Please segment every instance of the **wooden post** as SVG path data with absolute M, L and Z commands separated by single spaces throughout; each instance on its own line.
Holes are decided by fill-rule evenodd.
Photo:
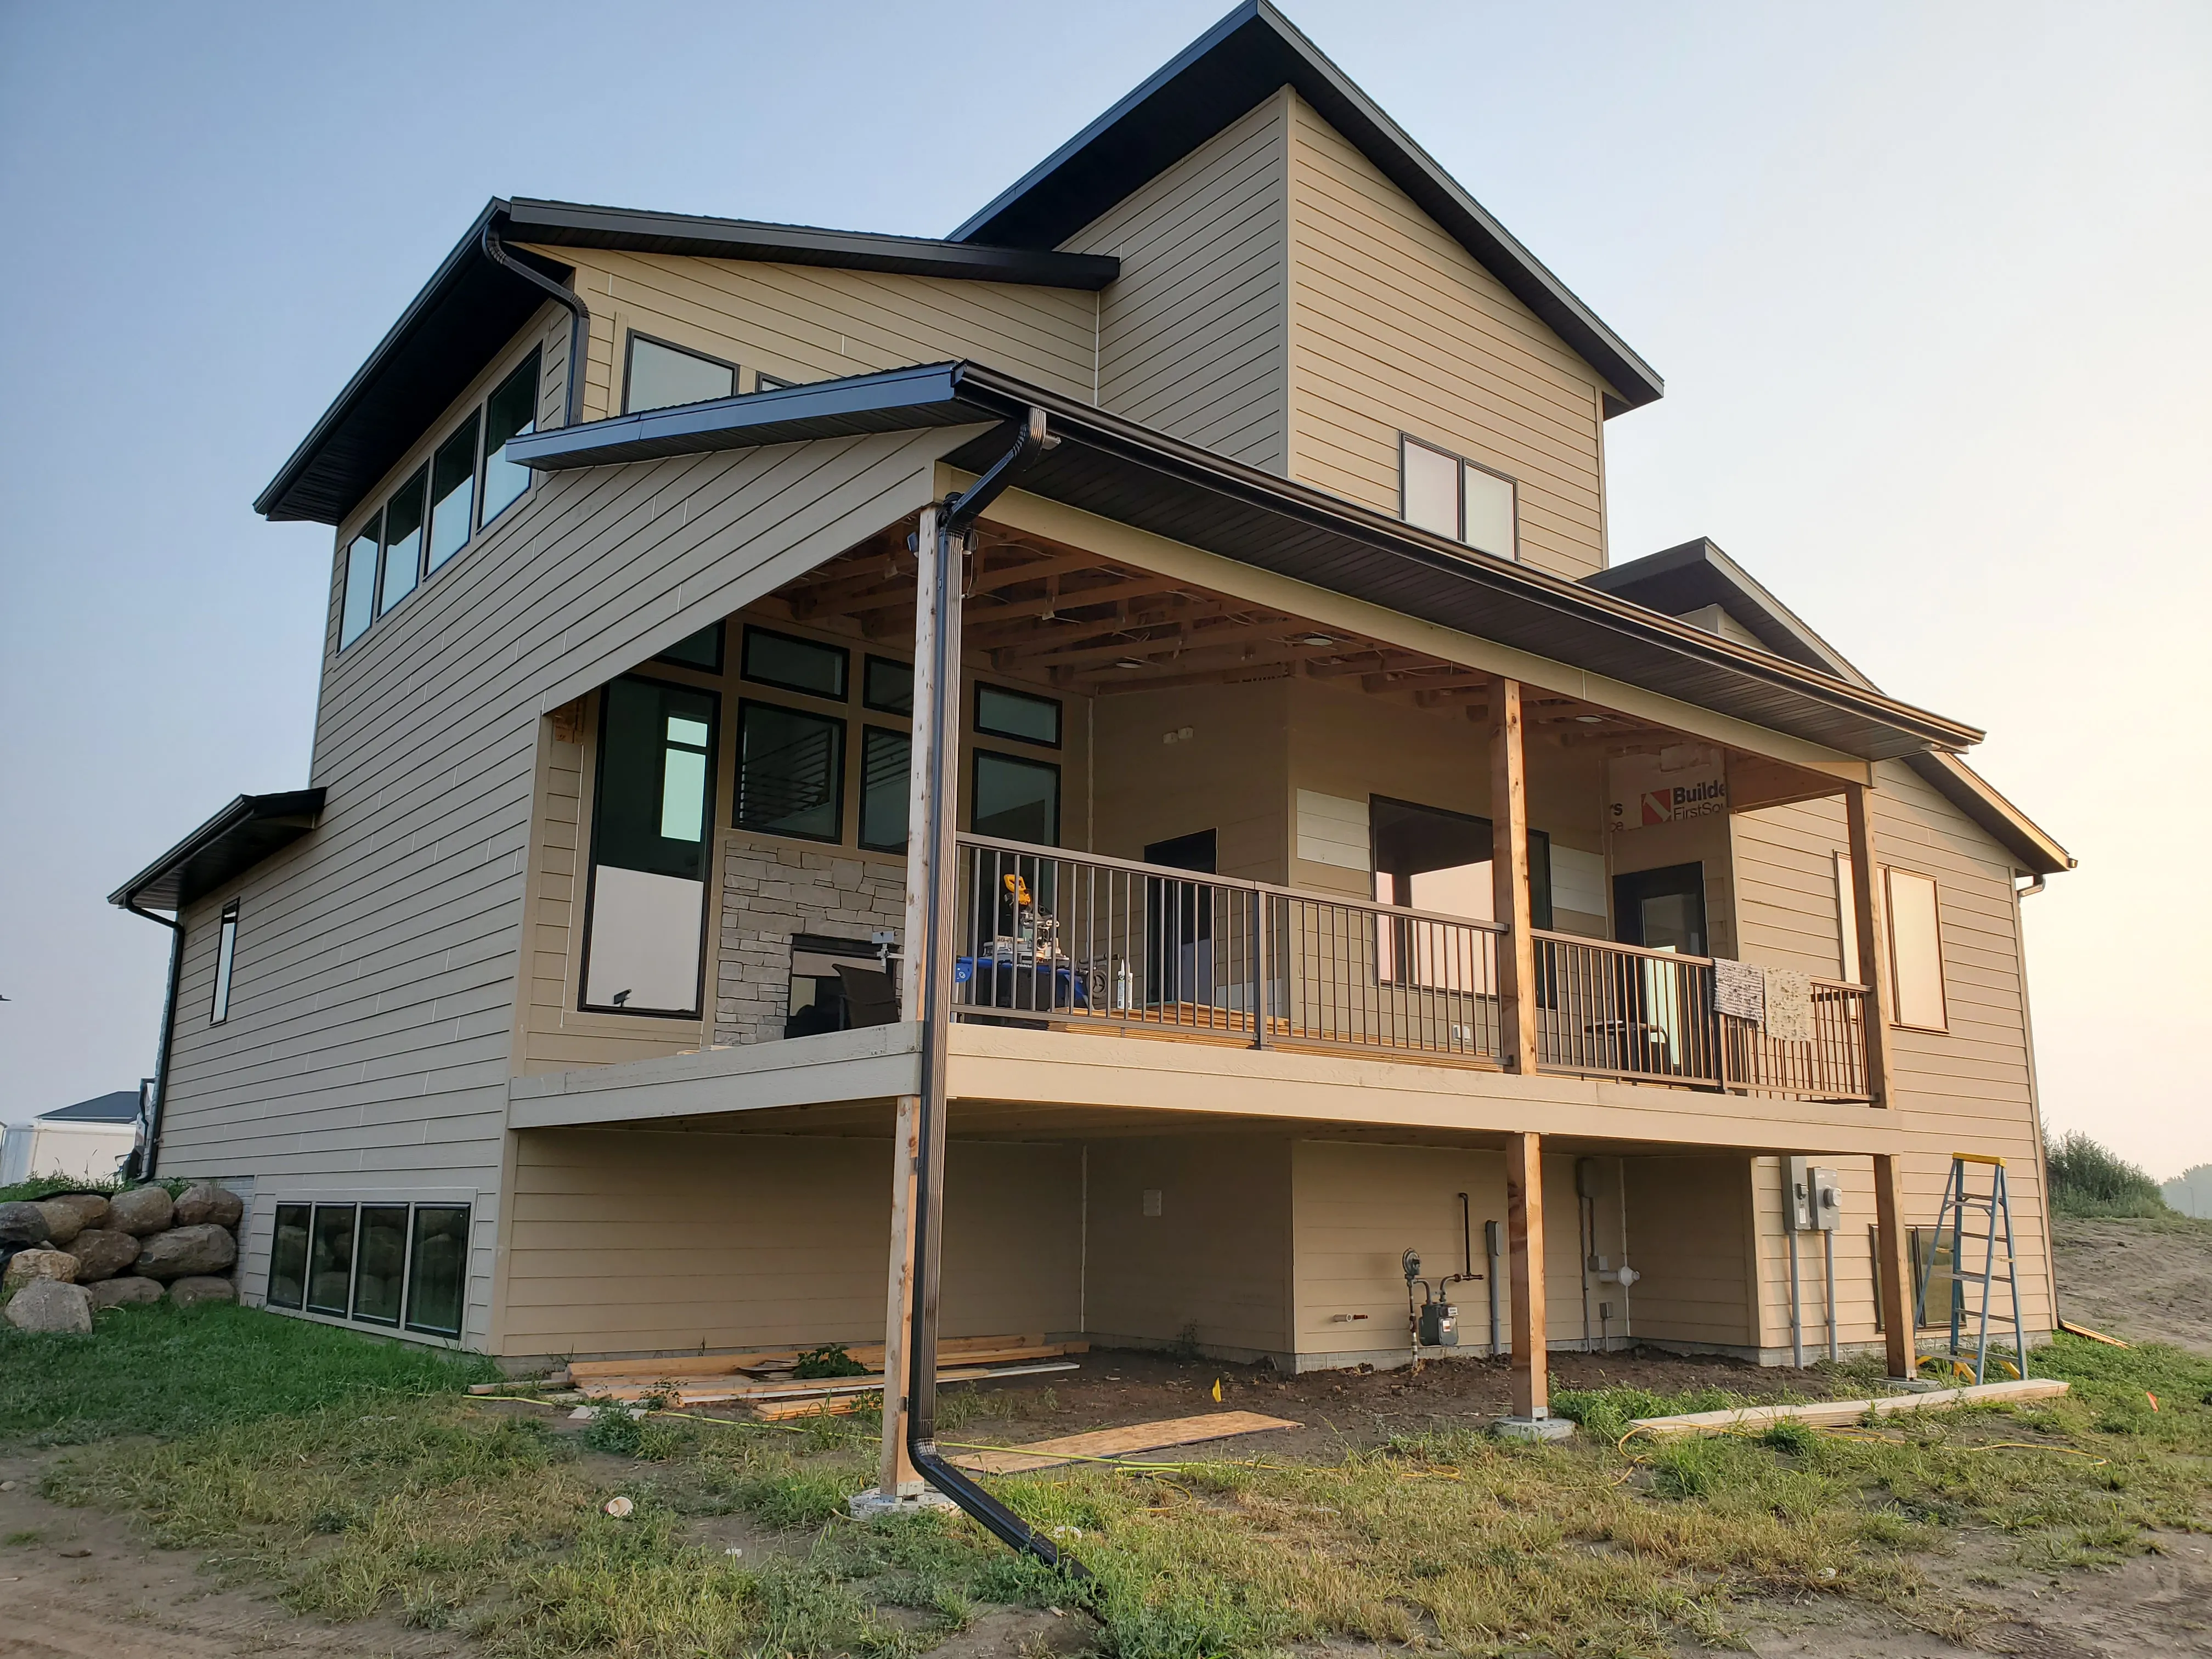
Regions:
M 1518 1132 L 1507 1137 L 1507 1213 L 1511 1309 L 1510 1400 L 1514 1417 L 1534 1419 L 1549 1418 L 1546 1341 L 1547 1319 L 1544 1279 L 1544 1238 L 1540 1134 Z
M 1875 856 L 1869 787 L 1853 783 L 1844 789 L 1855 902 L 1854 918 L 1861 981 L 1872 988 L 1864 1025 L 1868 1088 L 1873 1107 L 1890 1109 L 1889 960 L 1883 933 L 1880 868 Z M 1915 1290 L 1905 1224 L 1901 1174 L 1896 1155 L 1877 1153 L 1873 1159 L 1876 1206 L 1876 1270 L 1888 1374 L 1899 1378 L 1914 1376 L 1917 1362 L 1914 1322 Z
M 912 1227 L 920 1159 L 920 1097 L 909 1095 L 898 1097 L 894 1139 L 892 1197 L 881 1456 L 878 1492 L 884 1498 L 910 1497 L 921 1492 L 924 1483 L 913 1465 L 907 1444 L 907 1369 L 914 1294 L 915 1238 Z
M 921 713 L 934 708 L 935 649 L 939 604 L 934 589 L 938 571 L 933 551 L 940 509 L 933 504 L 921 510 L 917 527 L 918 572 L 911 708 L 915 711 L 910 747 L 909 799 L 901 991 L 901 1018 L 907 1022 L 920 1021 L 923 1005 L 932 891 L 931 874 L 936 850 L 927 833 L 929 792 L 933 776 L 933 732 Z
M 1520 683 L 1500 678 L 1492 683 L 1490 702 L 1494 913 L 1509 931 L 1500 940 L 1498 971 L 1501 1026 L 1501 1058 L 1509 1070 L 1533 1075 L 1537 1065 L 1534 953 L 1530 907 L 1527 793 Z

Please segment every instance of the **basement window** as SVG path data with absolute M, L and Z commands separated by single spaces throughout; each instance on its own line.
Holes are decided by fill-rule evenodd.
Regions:
M 630 413 L 716 400 L 736 395 L 738 371 L 738 365 L 633 331 L 629 335 L 623 412 Z
M 471 1208 L 468 1205 L 389 1203 L 280 1204 L 276 1206 L 264 1301 L 272 1308 L 309 1311 L 356 1322 L 453 1338 L 462 1332 Z
M 272 1307 L 298 1310 L 303 1306 L 308 1251 L 310 1206 L 301 1204 L 279 1204 L 276 1209 L 265 1300 Z
M 210 1024 L 221 1024 L 227 1021 L 230 1003 L 240 908 L 238 901 L 232 901 L 222 908 L 220 920 Z

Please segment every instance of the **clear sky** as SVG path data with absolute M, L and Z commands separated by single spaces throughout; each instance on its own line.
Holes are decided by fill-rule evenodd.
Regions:
M 2212 818 L 2212 710 L 2199 711 L 2212 656 L 2212 7 L 2182 4 L 1523 5 L 1295 0 L 1292 19 L 1664 375 L 1668 398 L 1608 425 L 1609 524 L 1616 561 L 1709 534 L 1893 693 L 1991 731 L 1972 761 L 2081 860 L 2027 907 L 2043 1101 L 2054 1128 L 2086 1127 L 2162 1177 L 2212 1158 L 2212 888 L 2173 866 L 2174 848 Z M 130 1085 L 152 1067 L 167 934 L 103 903 L 116 884 L 234 794 L 304 785 L 332 547 L 324 527 L 260 523 L 249 502 L 491 195 L 513 194 L 941 235 L 1214 21 L 1223 0 L 838 5 L 60 5 L 0 3 L 0 1118 Z

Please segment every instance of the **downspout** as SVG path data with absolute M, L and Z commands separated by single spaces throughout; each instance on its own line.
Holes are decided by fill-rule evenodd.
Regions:
M 151 1103 L 149 1107 L 142 1157 L 134 1155 L 135 1177 L 142 1182 L 152 1179 L 155 1172 L 161 1127 L 165 1108 L 179 993 L 185 929 L 180 918 L 167 918 L 138 906 L 135 895 L 125 899 L 124 908 L 132 914 L 169 929 L 173 934 L 163 1016 Z
M 589 312 L 576 293 L 507 253 L 492 220 L 487 218 L 482 235 L 481 249 L 488 258 L 539 288 L 569 311 L 571 320 L 564 420 L 564 426 L 572 427 L 580 424 L 585 370 L 590 323 Z
M 958 550 L 974 521 L 1018 473 L 1058 441 L 1048 434 L 1045 411 L 1031 406 L 1012 445 L 967 491 L 950 495 L 938 514 L 933 557 L 939 612 L 933 635 L 930 775 L 924 831 L 929 848 L 928 929 L 923 950 L 918 1176 L 915 1205 L 915 1292 L 908 1345 L 907 1448 L 915 1468 L 934 1487 L 1011 1547 L 1081 1580 L 1091 1575 L 939 1453 L 933 1438 L 954 940 L 957 927 L 956 847 L 961 660 Z

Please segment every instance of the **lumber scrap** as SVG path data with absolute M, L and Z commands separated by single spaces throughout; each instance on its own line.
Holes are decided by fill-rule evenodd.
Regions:
M 2107 1346 L 2123 1349 L 2130 1347 L 2130 1344 L 2120 1339 L 2091 1328 L 2075 1324 L 2063 1318 L 2057 1322 L 2061 1331 Z
M 1634 1420 L 1631 1426 L 1646 1437 L 1662 1439 L 1748 1430 L 1758 1431 L 1787 1420 L 1813 1426 L 1841 1426 L 1856 1423 L 1869 1415 L 1885 1416 L 1964 1405 L 2021 1402 L 2068 1394 L 2070 1385 L 2058 1379 L 2028 1378 L 1948 1389 L 1926 1390 L 1889 1397 L 1746 1407 Z
M 1010 1474 L 1050 1468 L 1092 1458 L 1112 1457 L 1253 1433 L 1300 1427 L 1297 1423 L 1252 1412 L 1231 1411 L 1146 1423 L 1058 1437 L 1019 1447 L 967 1451 L 947 1461 L 975 1473 Z
M 569 1368 L 575 1385 L 590 1391 L 605 1385 L 623 1386 L 732 1376 L 746 1372 L 782 1370 L 797 1363 L 800 1350 L 789 1349 L 725 1355 L 573 1362 Z M 1058 1358 L 1089 1352 L 1087 1341 L 1051 1342 L 1040 1334 L 954 1339 L 939 1344 L 939 1358 L 976 1365 L 1033 1358 Z M 882 1343 L 849 1346 L 846 1352 L 856 1363 L 879 1372 L 884 1354 Z

